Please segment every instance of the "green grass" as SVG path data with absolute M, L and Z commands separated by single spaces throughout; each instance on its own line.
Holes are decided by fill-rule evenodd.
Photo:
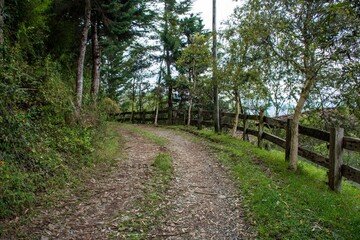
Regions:
M 95 162 L 108 162 L 115 163 L 116 158 L 117 156 L 122 154 L 122 147 L 123 145 L 122 140 L 118 132 L 117 133 L 117 128 L 118 124 L 114 123 L 107 123 L 103 128 L 102 134 L 98 135 L 95 141 L 95 150 L 92 157 L 93 158 Z
M 145 130 L 140 128 L 136 125 L 124 124 L 123 127 L 131 131 L 140 135 L 154 143 L 160 146 L 164 146 L 169 142 L 166 139 L 158 136 L 157 135 Z
M 202 130 L 195 133 L 210 140 L 207 144 L 215 149 L 220 162 L 229 169 L 233 177 L 238 184 L 244 198 L 244 206 L 258 233 L 259 239 L 360 239 L 360 190 L 345 181 L 343 182 L 342 193 L 337 193 L 329 190 L 327 184 L 326 170 L 303 161 L 299 162 L 299 170 L 295 172 L 287 171 L 287 164 L 284 160 L 284 153 L 277 151 L 268 151 L 262 150 L 251 144 L 226 135 L 219 135 L 207 130 Z
M 146 184 L 146 189 L 143 198 L 135 203 L 134 209 L 136 209 L 136 212 L 132 211 L 121 213 L 119 216 L 118 228 L 119 236 L 111 236 L 111 238 L 116 238 L 120 236 L 125 239 L 139 240 L 140 239 L 148 239 L 148 235 L 151 229 L 154 229 L 159 221 L 160 217 L 164 215 L 164 200 L 167 189 L 172 176 L 172 157 L 167 153 L 159 153 L 152 164 L 153 167 L 152 176 Z
M 171 156 L 167 154 L 164 153 L 160 153 L 155 159 L 153 165 L 157 170 L 159 170 L 167 176 L 168 175 L 170 175 L 172 168 L 172 163 Z
M 0 238 L 3 237 L 4 239 L 9 236 L 21 239 L 38 239 L 38 237 L 31 233 L 18 231 L 20 225 L 26 225 L 44 208 L 49 208 L 55 205 L 59 201 L 63 201 L 68 198 L 67 194 L 71 193 L 74 194 L 81 192 L 82 199 L 88 197 L 85 182 L 89 179 L 93 178 L 104 173 L 104 171 L 110 171 L 110 167 L 116 163 L 121 158 L 122 146 L 122 140 L 117 132 L 117 125 L 108 123 L 107 123 L 100 126 L 100 128 L 94 138 L 92 145 L 94 149 L 93 153 L 88 153 L 86 157 L 84 156 L 87 160 L 86 164 L 80 162 L 73 168 L 66 167 L 66 173 L 53 176 L 44 183 L 45 191 L 36 195 L 34 194 L 30 196 L 33 197 L 32 202 L 26 204 L 28 209 L 26 214 L 18 215 L 19 220 L 6 225 L 0 224 Z M 18 173 L 13 170 L 12 177 L 12 184 L 19 184 L 16 188 L 17 192 L 19 192 L 20 187 L 30 187 L 29 181 L 34 181 L 29 175 L 29 173 Z M 21 200 L 29 202 L 27 194 L 23 194 Z M 64 188 L 71 190 L 68 193 L 64 194 Z M 4 203 L 0 202 L 0 207 Z M 34 208 L 34 203 L 38 206 Z M 59 165 L 59 168 L 64 166 Z

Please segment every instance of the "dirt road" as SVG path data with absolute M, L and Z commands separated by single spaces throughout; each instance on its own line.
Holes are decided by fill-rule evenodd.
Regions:
M 173 130 L 163 128 L 138 125 L 143 129 L 170 141 L 165 147 L 173 158 L 174 176 L 170 184 L 165 199 L 166 211 L 157 224 L 156 228 L 149 233 L 147 239 L 255 239 L 254 234 L 250 226 L 245 219 L 239 192 L 226 172 L 219 164 L 206 146 L 189 134 L 177 132 Z M 142 198 L 149 176 L 150 166 L 156 155 L 165 149 L 152 143 L 135 133 L 119 125 L 114 128 L 121 137 L 124 145 L 117 164 L 111 171 L 102 173 L 86 182 L 84 187 L 85 191 L 76 193 L 64 192 L 64 197 L 58 201 L 55 206 L 38 210 L 39 214 L 33 217 L 29 223 L 23 225 L 19 224 L 16 230 L 9 230 L 2 239 L 39 239 L 43 240 L 58 239 L 108 239 L 110 235 L 112 239 L 120 239 L 116 223 L 120 213 L 133 210 L 135 201 Z
M 156 236 L 162 236 L 170 239 L 250 239 L 255 237 L 249 225 L 245 220 L 243 211 L 241 207 L 241 197 L 230 178 L 214 158 L 214 157 L 205 146 L 198 141 L 194 141 L 194 137 L 184 133 L 176 133 L 172 130 L 162 128 L 144 127 L 145 129 L 169 140 L 167 147 L 173 157 L 174 165 L 174 179 L 171 184 L 168 193 L 168 198 L 170 210 L 163 222 L 163 227 Z

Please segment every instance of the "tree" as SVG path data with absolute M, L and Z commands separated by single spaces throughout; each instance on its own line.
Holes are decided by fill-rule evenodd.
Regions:
M 192 39 L 195 34 L 197 33 L 201 34 L 205 34 L 204 29 L 203 20 L 198 15 L 194 15 L 192 12 L 190 15 L 182 19 L 180 19 L 180 31 L 186 38 L 186 46 L 190 45 L 192 43 Z
M 88 32 L 90 27 L 91 9 L 91 4 L 90 0 L 85 0 L 85 8 L 83 20 L 84 20 L 84 24 L 82 32 L 82 36 L 79 49 L 79 54 L 77 63 L 76 80 L 76 109 L 77 115 L 79 115 L 81 110 L 82 105 L 83 85 L 84 60 L 85 60 L 86 47 L 88 38 Z
M 211 54 L 209 48 L 208 37 L 204 35 L 196 34 L 192 38 L 191 43 L 182 53 L 181 57 L 176 61 L 177 65 L 182 67 L 187 70 L 188 77 L 182 75 L 183 78 L 188 80 L 189 94 L 189 98 L 188 119 L 187 123 L 190 127 L 191 117 L 191 113 L 193 102 L 194 97 L 197 92 L 199 81 L 199 77 L 203 72 L 207 70 L 211 63 Z
M 293 84 L 299 84 L 301 89 L 297 99 L 295 110 L 293 117 L 291 129 L 292 134 L 290 156 L 289 169 L 297 170 L 298 145 L 298 126 L 302 110 L 315 84 L 321 79 L 326 79 L 326 69 L 330 69 L 333 71 L 339 71 L 339 63 L 346 57 L 346 53 L 341 52 L 339 46 L 345 46 L 339 39 L 344 35 L 354 30 L 348 24 L 356 13 L 355 12 L 349 1 L 335 1 L 330 3 L 324 0 L 316 1 L 285 0 L 279 1 L 270 0 L 265 2 L 261 1 L 251 1 L 244 7 L 246 14 L 247 21 L 252 22 L 249 26 L 253 29 L 257 29 L 255 38 L 267 51 L 271 52 L 273 58 L 279 59 L 285 64 L 291 66 L 292 70 L 298 76 Z M 338 14 L 345 8 L 348 16 Z
M 77 33 L 80 26 L 82 33 L 80 43 L 77 47 L 80 49 L 78 57 L 78 63 L 76 73 L 76 104 L 78 111 L 81 107 L 82 101 L 83 76 L 86 47 L 88 36 L 86 36 L 86 41 L 84 34 L 89 32 L 91 27 L 92 63 L 92 80 L 90 93 L 94 106 L 96 106 L 100 84 L 101 54 L 101 49 L 108 48 L 116 49 L 117 52 L 125 51 L 135 38 L 143 36 L 146 31 L 150 28 L 154 16 L 154 12 L 149 6 L 151 1 L 147 0 L 118 1 L 104 0 L 91 1 L 87 0 L 79 1 L 74 1 L 58 0 L 53 2 L 53 8 L 56 14 L 53 18 L 54 37 L 51 36 L 51 42 L 55 42 L 59 36 L 66 36 L 64 46 L 69 45 L 77 39 Z M 55 44 L 54 49 L 58 55 L 62 56 L 64 48 Z M 86 9 L 86 12 L 84 16 L 84 4 Z M 117 56 L 121 56 L 120 52 Z
M 92 76 L 91 93 L 93 104 L 96 109 L 96 104 L 98 96 L 100 81 L 101 58 L 101 51 L 99 42 L 98 29 L 99 25 L 98 14 L 97 12 L 94 12 L 92 18 L 92 26 L 91 24 L 92 35 Z
M 154 12 L 149 5 L 152 4 L 150 0 L 136 0 L 116 1 L 103 0 L 94 2 L 92 22 L 93 69 L 92 86 L 91 93 L 94 103 L 96 103 L 100 83 L 101 55 L 101 49 L 104 49 L 104 53 L 110 55 L 114 59 L 114 63 L 123 61 L 116 58 L 122 58 L 125 51 L 132 45 L 133 41 L 146 37 L 146 32 L 150 29 L 155 16 Z M 116 88 L 115 84 L 113 87 Z
M 154 125 L 157 126 L 158 124 L 158 120 L 159 112 L 161 97 L 161 80 L 164 73 L 163 72 L 163 61 L 161 61 L 160 66 L 158 78 L 156 92 L 156 104 Z
M 162 0 L 164 5 L 164 9 L 161 18 L 162 22 L 161 29 L 159 33 L 161 42 L 163 46 L 164 53 L 163 57 L 166 67 L 165 81 L 168 88 L 168 118 L 169 124 L 172 124 L 173 93 L 174 82 L 172 77 L 171 70 L 173 63 L 175 63 L 180 54 L 181 43 L 180 34 L 181 34 L 180 27 L 180 16 L 186 14 L 190 9 L 192 0 L 185 0 L 178 2 L 175 0 Z
M 253 45 L 250 38 L 247 35 L 247 29 L 243 27 L 243 25 L 238 23 L 236 15 L 233 14 L 227 21 L 227 29 L 219 36 L 221 36 L 220 40 L 224 40 L 222 43 L 224 53 L 220 61 L 220 66 L 222 66 L 221 73 L 224 79 L 222 82 L 222 87 L 229 95 L 231 99 L 234 99 L 235 113 L 233 124 L 232 134 L 235 135 L 237 130 L 240 112 L 244 115 L 245 109 L 245 104 L 248 100 L 253 99 L 264 107 L 267 94 L 267 90 L 264 84 L 264 78 L 261 72 L 259 59 L 262 54 L 259 52 L 259 48 Z

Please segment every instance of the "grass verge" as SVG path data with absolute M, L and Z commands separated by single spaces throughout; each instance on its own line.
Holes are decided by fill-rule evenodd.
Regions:
M 251 144 L 226 135 L 219 135 L 207 130 L 198 131 L 186 129 L 210 140 L 207 144 L 215 150 L 218 160 L 229 169 L 233 177 L 238 184 L 244 198 L 244 206 L 258 233 L 259 239 L 360 239 L 360 190 L 345 181 L 341 194 L 330 191 L 325 183 L 327 179 L 326 170 L 303 161 L 299 162 L 299 170 L 295 172 L 287 171 L 287 164 L 284 160 L 284 153 L 277 151 L 268 151 L 262 150 Z
M 4 219 L 0 223 L 0 238 L 7 239 L 7 238 L 26 239 L 37 239 L 39 238 L 32 233 L 19 231 L 20 227 L 28 224 L 39 214 L 41 210 L 56 205 L 58 201 L 63 201 L 73 194 L 80 195 L 84 198 L 86 197 L 86 187 L 84 183 L 90 179 L 102 174 L 106 171 L 109 171 L 119 157 L 121 157 L 121 139 L 117 131 L 115 124 L 107 123 L 100 126 L 100 128 L 94 138 L 93 146 L 94 151 L 86 156 L 87 164 L 81 164 L 73 169 L 69 168 L 66 175 L 53 176 L 46 184 L 46 192 L 44 192 L 35 196 L 35 201 L 30 205 L 25 210 L 22 214 L 17 216 L 13 221 Z
M 117 238 L 133 240 L 148 239 L 150 231 L 155 228 L 161 216 L 163 217 L 165 205 L 163 204 L 166 192 L 173 173 L 172 166 L 172 157 L 167 153 L 159 153 L 152 164 L 152 176 L 148 182 L 146 183 L 144 195 L 142 199 L 137 201 L 133 209 L 137 210 L 121 213 L 118 217 L 119 220 L 118 225 L 118 232 L 117 236 L 111 236 L 111 238 Z

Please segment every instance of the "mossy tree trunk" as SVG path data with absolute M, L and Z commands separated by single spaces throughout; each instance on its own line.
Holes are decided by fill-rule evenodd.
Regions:
M 298 154 L 299 138 L 299 123 L 301 115 L 301 112 L 310 93 L 310 91 L 312 87 L 315 82 L 315 78 L 314 76 L 310 76 L 308 75 L 296 106 L 291 127 L 290 153 L 289 156 L 289 169 L 296 171 L 297 169 Z
M 96 109 L 96 106 L 98 95 L 100 83 L 100 78 L 101 58 L 101 52 L 99 43 L 98 28 L 98 22 L 96 13 L 94 13 L 94 15 L 92 23 L 92 53 L 93 57 L 92 62 L 93 60 L 92 73 L 92 77 L 91 94 L 93 102 L 93 105 Z
M 88 32 L 90 27 L 91 11 L 91 4 L 90 0 L 85 0 L 85 4 L 84 27 L 83 28 L 81 41 L 79 49 L 79 54 L 77 63 L 76 80 L 76 108 L 77 114 L 80 114 L 82 106 L 83 84 L 83 80 L 84 64 L 86 49 L 88 37 Z
M 239 120 L 240 106 L 240 97 L 239 92 L 236 88 L 236 90 L 234 90 L 235 100 L 235 115 L 233 123 L 232 135 L 235 136 L 237 129 Z

